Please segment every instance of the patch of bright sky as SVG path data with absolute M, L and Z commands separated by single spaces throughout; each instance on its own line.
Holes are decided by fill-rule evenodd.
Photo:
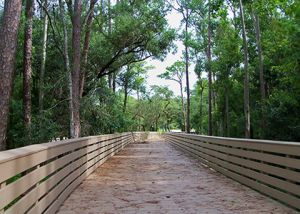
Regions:
M 147 60 L 148 65 L 152 65 L 156 68 L 148 72 L 148 75 L 147 82 L 149 86 L 154 85 L 166 86 L 172 91 L 173 91 L 176 96 L 180 96 L 180 89 L 179 84 L 174 81 L 166 80 L 162 79 L 156 76 L 163 74 L 167 67 L 172 65 L 175 61 L 182 60 L 183 56 L 184 46 L 182 42 L 180 41 L 176 41 L 175 43 L 178 48 L 177 47 L 177 51 L 175 54 L 171 53 L 168 53 L 168 54 L 163 61 L 151 59 Z M 168 14 L 167 19 L 170 26 L 171 27 L 177 29 L 177 32 L 180 32 L 181 30 L 180 22 L 182 18 L 181 14 L 174 10 L 173 10 Z M 197 81 L 197 77 L 195 73 L 194 72 L 194 65 L 192 64 L 189 68 L 189 72 L 190 88 L 192 89 L 194 85 L 195 85 Z M 184 78 L 184 86 L 186 81 L 185 76 Z

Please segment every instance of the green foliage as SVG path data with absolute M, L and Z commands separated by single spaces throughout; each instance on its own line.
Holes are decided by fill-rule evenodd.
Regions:
M 300 5 L 299 1 L 269 1 L 259 0 L 257 1 L 244 1 L 244 6 L 249 50 L 250 92 L 250 101 L 252 120 L 252 137 L 257 138 L 261 137 L 260 133 L 266 132 L 264 137 L 268 139 L 287 140 L 299 141 L 299 111 L 300 77 L 299 73 L 300 67 L 300 48 L 299 43 L 300 35 L 299 31 Z M 213 125 L 214 135 L 237 137 L 243 137 L 244 118 L 243 109 L 243 87 L 242 50 L 239 8 L 235 1 L 215 1 L 211 1 L 213 45 L 213 58 L 212 67 L 214 79 L 213 86 Z M 202 94 L 204 98 L 203 103 L 202 115 L 200 115 L 200 87 L 205 80 L 203 75 L 207 70 L 207 25 L 208 1 L 195 0 L 190 4 L 194 11 L 192 21 L 195 31 L 191 38 L 191 52 L 196 61 L 195 71 L 199 80 L 192 94 L 192 127 L 199 133 L 207 134 L 207 87 Z M 255 27 L 252 13 L 257 13 L 260 20 L 261 36 L 264 65 L 266 96 L 265 105 L 262 104 L 260 91 L 259 72 L 259 62 Z M 262 110 L 267 118 L 266 130 L 261 130 L 261 114 Z M 225 127 L 228 119 L 230 127 Z M 226 102 L 226 96 L 228 100 L 228 106 Z
M 84 97 L 81 104 L 82 108 L 81 110 L 82 120 L 81 122 L 82 126 L 82 135 L 86 136 L 103 134 L 106 133 L 110 133 L 127 131 L 126 128 L 129 122 L 123 114 L 122 109 L 121 95 L 114 95 L 111 90 L 104 86 L 96 90 L 94 94 Z
M 146 72 L 152 68 L 144 64 L 143 60 L 150 57 L 161 59 L 174 47 L 172 43 L 175 37 L 175 30 L 170 28 L 165 17 L 170 8 L 163 0 L 141 1 L 129 1 L 125 0 L 108 7 L 108 1 L 98 2 L 95 8 L 95 15 L 91 30 L 91 39 L 87 64 L 85 68 L 87 72 L 85 81 L 83 98 L 81 100 L 81 112 L 82 136 L 135 130 L 143 128 L 136 120 L 135 111 L 141 103 L 130 94 L 138 93 L 142 100 L 146 100 Z M 41 8 L 37 7 L 34 18 L 33 41 L 32 78 L 32 122 L 30 128 L 30 134 L 27 136 L 23 121 L 23 86 L 22 82 L 24 29 L 25 17 L 23 12 L 21 19 L 20 30 L 18 41 L 18 48 L 16 60 L 16 72 L 10 115 L 10 124 L 8 134 L 8 148 L 12 148 L 49 141 L 55 138 L 69 137 L 69 104 L 68 73 L 66 72 L 63 51 L 63 30 L 62 15 L 57 4 L 49 2 L 48 14 L 51 20 L 49 24 L 48 35 L 46 69 L 43 89 L 45 94 L 44 99 L 44 110 L 40 110 L 38 105 L 39 82 L 42 54 L 43 20 Z M 106 75 L 115 72 L 117 87 L 123 87 L 122 81 L 128 83 L 128 109 L 125 113 L 123 110 L 124 90 L 118 90 L 114 92 L 108 87 Z M 66 15 L 66 22 L 68 30 L 68 42 L 71 43 L 72 35 L 71 31 L 72 25 L 70 17 Z M 83 6 L 83 14 L 88 16 L 89 1 L 84 1 Z M 82 43 L 84 40 L 85 23 L 83 19 Z M 130 68 L 128 73 L 122 70 L 126 65 Z M 69 58 L 73 51 L 69 50 Z M 3 15 L 1 9 L 0 17 Z
M 185 98 L 177 97 L 165 86 L 153 86 L 149 91 L 147 85 L 147 72 L 152 72 L 152 67 L 143 61 L 151 57 L 162 60 L 174 47 L 173 40 L 180 39 L 187 45 L 190 53 L 190 64 L 194 63 L 198 81 L 191 93 L 191 126 L 197 133 L 208 134 L 208 82 L 206 76 L 208 68 L 212 68 L 214 81 L 212 86 L 213 102 L 213 135 L 240 137 L 244 136 L 243 89 L 244 74 L 239 9 L 236 1 L 210 0 L 177 1 L 181 6 L 178 10 L 188 9 L 190 16 L 188 22 L 189 30 L 188 34 L 170 28 L 166 16 L 171 8 L 168 2 L 163 0 L 137 1 L 122 0 L 108 8 L 108 1 L 98 2 L 95 8 L 94 21 L 91 28 L 91 38 L 88 56 L 83 96 L 81 100 L 81 116 L 82 136 L 129 131 L 154 131 L 165 132 L 170 130 L 183 128 L 182 99 L 185 104 Z M 261 138 L 261 111 L 265 112 L 267 120 L 265 138 L 296 141 L 300 141 L 300 2 L 287 0 L 273 1 L 260 0 L 254 1 L 244 1 L 247 37 L 248 37 L 250 72 L 250 101 L 252 120 L 252 138 Z M 44 108 L 41 112 L 38 105 L 39 77 L 41 68 L 43 23 L 40 8 L 37 7 L 33 25 L 32 122 L 29 136 L 23 122 L 23 86 L 22 82 L 24 29 L 25 17 L 22 13 L 18 45 L 13 93 L 10 109 L 8 139 L 9 149 L 32 144 L 47 142 L 54 138 L 69 137 L 69 99 L 68 78 L 63 55 L 63 26 L 58 6 L 51 1 L 49 15 L 51 19 L 48 36 L 46 68 L 44 90 Z M 259 75 L 259 61 L 253 16 L 254 12 L 259 16 L 260 22 L 265 77 L 266 101 L 261 101 Z M 172 80 L 184 84 L 185 62 L 177 61 L 159 76 L 166 80 Z M 207 56 L 208 34 L 208 16 L 209 8 L 211 13 L 212 53 L 212 63 L 208 64 Z M 70 45 L 72 36 L 71 30 L 72 24 L 70 17 L 66 17 Z M 117 86 L 114 92 L 108 83 L 113 77 Z M 83 3 L 84 16 L 88 14 L 88 0 Z M 82 44 L 84 41 L 86 20 L 83 19 Z M 0 23 L 4 12 L 0 8 Z
M 299 119 L 298 119 L 300 115 L 299 110 L 300 106 L 299 99 L 299 94 L 297 98 L 292 94 L 286 91 L 281 91 L 275 90 L 269 98 L 267 108 L 271 110 L 267 114 L 269 124 L 268 125 L 268 135 L 272 139 L 284 140 L 293 141 L 300 141 L 300 132 Z
M 167 67 L 165 72 L 158 76 L 161 78 L 168 80 L 172 80 L 178 82 L 180 84 L 182 84 L 182 80 L 184 75 L 185 69 L 185 63 L 181 61 L 176 61 L 175 63 L 168 67 Z
M 198 81 L 197 85 L 195 85 L 195 89 L 192 91 L 191 102 L 191 107 L 192 111 L 191 118 L 191 124 L 197 133 L 202 134 L 206 134 L 208 130 L 207 123 L 208 125 L 208 93 L 207 80 Z M 202 101 L 201 98 L 201 92 L 202 94 Z
M 105 75 L 108 69 L 115 71 L 128 64 L 146 59 L 152 56 L 161 59 L 170 51 L 173 46 L 172 42 L 175 37 L 175 33 L 174 29 L 169 28 L 165 17 L 167 13 L 168 9 L 163 0 L 154 0 L 147 3 L 142 1 L 137 1 L 133 4 L 129 1 L 122 1 L 111 9 L 111 13 L 104 13 L 103 22 L 98 24 L 103 27 L 99 32 L 98 30 L 93 34 L 91 44 L 90 55 L 92 56 L 90 64 L 93 65 L 89 70 L 100 77 Z M 112 16 L 112 26 L 109 30 L 105 25 L 105 20 L 108 20 Z M 99 26 L 94 26 L 98 29 Z

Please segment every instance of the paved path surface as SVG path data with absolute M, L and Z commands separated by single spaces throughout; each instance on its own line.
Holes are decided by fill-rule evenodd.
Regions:
M 298 213 L 226 177 L 203 166 L 196 160 L 177 150 L 169 144 L 164 142 L 156 135 L 150 134 L 146 143 L 132 144 L 127 147 L 100 167 L 79 186 L 63 204 L 58 213 L 61 214 L 100 214 L 104 213 L 108 214 L 159 213 L 167 214 L 172 213 L 196 214 L 209 213 L 242 213 L 244 214 L 251 213 L 255 214 L 264 213 L 268 214 L 273 213 Z

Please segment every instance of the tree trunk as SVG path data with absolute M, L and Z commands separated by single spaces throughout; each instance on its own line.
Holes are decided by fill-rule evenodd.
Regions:
M 240 12 L 242 24 L 242 30 L 244 49 L 244 68 L 245 72 L 244 79 L 244 105 L 245 125 L 245 138 L 250 138 L 250 124 L 251 126 L 250 117 L 250 99 L 249 84 L 249 80 L 248 61 L 248 48 L 246 32 L 245 23 L 244 13 L 242 0 L 239 0 Z
M 137 101 L 138 105 L 140 102 L 140 92 L 138 88 L 137 93 L 137 99 L 138 103 Z M 138 131 L 140 131 L 140 127 L 141 121 L 140 116 L 138 116 Z M 138 109 L 139 112 L 140 107 L 139 109 L 139 105 L 137 109 Z
M 179 82 L 180 86 L 181 99 L 182 109 L 182 130 L 185 131 L 186 129 L 186 118 L 185 111 L 186 113 L 185 108 L 184 102 L 183 89 L 182 82 Z
M 264 137 L 264 133 L 266 129 L 265 103 L 266 95 L 265 87 L 264 72 L 264 60 L 262 47 L 261 42 L 260 22 L 260 20 L 258 14 L 253 11 L 252 12 L 252 17 L 255 27 L 256 43 L 257 43 L 259 62 L 259 68 L 260 84 L 261 104 L 261 119 L 260 123 L 261 127 L 260 136 L 263 140 Z
M 200 123 L 199 130 L 201 135 L 202 133 L 202 123 L 203 119 L 202 121 L 203 111 L 203 95 L 204 87 L 201 82 L 200 88 L 201 86 L 200 93 Z
M 113 73 L 113 81 L 112 85 L 113 89 L 113 93 L 116 93 L 116 81 L 117 71 Z
M 125 114 L 126 110 L 127 103 L 128 93 L 128 89 L 127 84 L 125 81 L 124 90 L 124 98 L 123 111 Z
M 112 24 L 111 9 L 111 0 L 108 0 L 108 30 L 109 36 L 111 34 L 112 30 Z
M 71 137 L 74 136 L 73 130 L 74 132 L 73 112 L 72 93 L 72 79 L 71 75 L 70 62 L 68 50 L 68 34 L 66 21 L 65 16 L 65 12 L 64 5 L 62 1 L 63 0 L 59 0 L 60 10 L 63 26 L 64 44 L 64 49 L 63 47 L 64 53 L 64 58 L 65 68 L 68 75 L 68 79 L 69 97 L 69 112 L 70 116 L 69 129 L 70 135 Z
M 22 0 L 5 0 L 4 11 L 2 25 L 0 29 L 0 83 L 1 81 L 0 88 L 0 150 L 6 150 L 6 137 L 8 122 L 9 110 L 9 106 L 11 98 L 12 89 L 13 83 L 13 78 L 17 40 L 22 4 Z
M 94 7 L 97 1 L 98 0 L 91 0 L 89 9 L 90 13 L 88 15 L 85 31 L 85 36 L 83 50 L 82 58 L 83 58 L 81 71 L 80 82 L 80 98 L 82 97 L 84 89 L 84 85 L 85 81 L 86 70 L 88 58 L 88 54 L 90 42 L 91 33 L 91 29 L 93 21 L 94 13 Z
M 42 52 L 42 57 L 40 74 L 39 81 L 39 110 L 41 114 L 44 109 L 44 101 L 43 103 L 44 95 L 44 83 L 45 69 L 47 53 L 47 47 L 48 29 L 48 17 L 46 13 L 47 12 L 44 12 L 43 19 L 44 19 L 43 28 L 43 33 Z M 44 0 L 44 7 L 46 11 L 47 9 L 48 4 L 47 0 Z
M 159 113 L 158 115 L 155 119 L 155 126 L 154 131 L 156 131 L 157 133 L 158 129 L 158 123 L 161 115 Z
M 208 84 L 209 88 L 208 105 L 208 135 L 210 136 L 213 134 L 212 121 L 213 120 L 212 115 L 212 80 L 211 61 L 211 10 L 210 0 L 208 4 L 209 4 L 208 21 L 208 47 L 207 51 L 208 69 Z
M 185 28 L 185 48 L 185 57 L 186 75 L 186 84 L 187 92 L 186 90 L 187 96 L 187 101 L 186 122 L 186 132 L 189 133 L 190 133 L 190 95 L 189 78 L 189 56 L 187 40 L 188 40 L 188 29 L 189 13 L 188 9 L 186 9 L 186 13 Z
M 24 36 L 25 34 L 24 43 L 24 49 L 23 70 L 23 116 L 24 124 L 27 130 L 28 135 L 30 135 L 31 115 L 31 88 L 32 66 L 32 34 L 33 26 L 34 4 L 34 0 L 27 0 L 26 2 L 25 19 L 26 17 L 25 26 L 25 31 Z
M 212 120 L 212 127 L 216 127 L 214 128 L 212 128 L 212 135 L 218 135 L 216 136 L 220 135 L 219 132 L 221 130 L 220 126 L 221 128 L 221 122 L 218 120 Z M 218 107 L 217 106 L 217 92 L 212 86 L 212 112 L 217 112 Z M 212 70 L 212 84 L 213 86 L 216 81 L 216 75 Z M 218 128 L 219 126 L 219 130 Z
M 112 74 L 110 74 L 112 73 L 108 74 L 108 85 L 109 89 L 112 89 L 110 90 L 114 89 L 112 87 Z
M 81 14 L 82 4 L 81 0 L 75 0 L 74 3 L 74 7 L 72 19 L 73 30 L 72 37 L 72 51 L 73 49 L 72 58 L 72 70 L 71 74 L 72 78 L 72 94 L 73 116 L 73 125 L 72 129 L 73 129 L 71 133 L 73 133 L 72 138 L 78 138 L 80 135 L 80 84 L 80 80 L 81 48 L 80 40 L 81 38 Z
M 111 9 L 111 0 L 108 0 L 108 24 L 107 22 L 108 26 L 108 35 L 111 36 L 112 28 L 112 24 Z M 113 73 L 109 73 L 111 74 L 108 74 L 108 77 L 109 89 L 113 90 Z
M 225 128 L 224 132 L 226 135 L 226 137 L 230 137 L 230 126 L 229 111 L 229 96 L 228 81 L 227 82 L 225 88 L 225 116 L 226 120 L 225 123 Z

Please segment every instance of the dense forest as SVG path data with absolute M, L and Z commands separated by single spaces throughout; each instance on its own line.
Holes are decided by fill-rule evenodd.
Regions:
M 132 131 L 167 131 L 178 129 L 188 133 L 193 132 L 206 135 L 268 139 L 292 141 L 300 141 L 300 2 L 295 0 L 153 0 L 22 0 L 0 0 L 0 150 L 50 141 L 56 138 L 66 137 L 71 138 L 108 133 Z M 168 53 L 176 51 L 175 41 L 180 41 L 185 45 L 181 58 L 158 76 L 166 81 L 172 81 L 180 87 L 180 96 L 176 96 L 168 87 L 147 82 L 147 74 L 153 71 L 153 66 L 149 63 L 149 59 L 158 59 L 163 61 Z M 181 15 L 181 29 L 174 29 L 169 25 L 167 17 L 173 11 Z M 189 76 L 193 72 L 198 76 L 197 85 L 190 85 Z

